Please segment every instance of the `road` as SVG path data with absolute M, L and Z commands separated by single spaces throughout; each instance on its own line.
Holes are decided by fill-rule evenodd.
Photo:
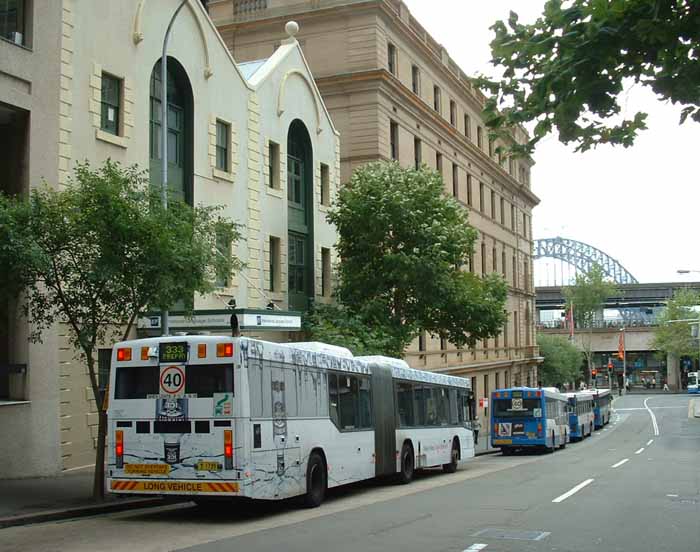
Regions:
M 0 530 L 0 551 L 48 550 L 93 551 L 149 551 L 186 550 L 194 552 L 279 550 L 286 551 L 332 550 L 336 552 L 377 551 L 564 551 L 700 551 L 700 419 L 688 418 L 688 395 L 635 395 L 616 400 L 614 423 L 590 438 L 552 454 L 479 457 L 455 474 L 425 473 L 407 487 L 373 482 L 333 491 L 320 509 L 300 510 L 288 502 L 242 511 L 204 512 L 189 504 Z

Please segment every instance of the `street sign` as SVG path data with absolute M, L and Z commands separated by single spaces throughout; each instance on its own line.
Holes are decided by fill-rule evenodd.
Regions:
M 479 406 L 482 408 L 488 408 L 488 403 L 489 399 L 487 398 L 480 398 L 479 401 Z
M 160 372 L 160 394 L 169 397 L 181 397 L 184 395 L 185 381 L 185 377 L 184 366 L 162 366 Z

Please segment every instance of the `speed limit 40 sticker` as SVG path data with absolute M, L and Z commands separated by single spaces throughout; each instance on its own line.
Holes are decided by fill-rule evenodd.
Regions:
M 171 397 L 181 397 L 184 395 L 185 383 L 185 376 L 184 367 L 180 366 L 166 366 L 160 368 L 160 394 Z

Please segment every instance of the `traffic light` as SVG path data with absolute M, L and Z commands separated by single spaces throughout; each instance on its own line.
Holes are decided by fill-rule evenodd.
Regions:
M 596 377 L 597 373 L 597 371 L 594 367 L 591 372 L 592 376 L 595 377 Z

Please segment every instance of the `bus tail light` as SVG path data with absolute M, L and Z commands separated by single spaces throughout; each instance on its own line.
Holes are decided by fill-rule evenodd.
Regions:
M 541 393 L 540 391 L 536 391 L 535 396 L 539 398 L 540 396 L 541 398 Z
M 500 398 L 500 393 L 498 392 L 496 392 L 495 395 L 496 398 Z
M 224 449 L 225 469 L 229 470 L 233 469 L 233 447 L 232 430 L 224 430 Z
M 142 361 L 148 361 L 149 359 L 149 347 L 141 347 L 141 352 L 140 357 Z
M 198 358 L 206 358 L 207 354 L 207 348 L 206 344 L 198 344 Z
M 542 425 L 543 424 L 539 423 L 537 425 L 537 435 L 540 436 L 542 435 Z
M 217 357 L 233 357 L 233 343 L 217 343 Z
M 123 468 L 123 457 L 124 449 L 123 434 L 123 430 L 115 430 L 115 448 L 116 464 L 116 468 L 121 469 Z
M 132 357 L 132 349 L 130 348 L 118 348 L 117 351 L 117 361 L 131 361 Z

